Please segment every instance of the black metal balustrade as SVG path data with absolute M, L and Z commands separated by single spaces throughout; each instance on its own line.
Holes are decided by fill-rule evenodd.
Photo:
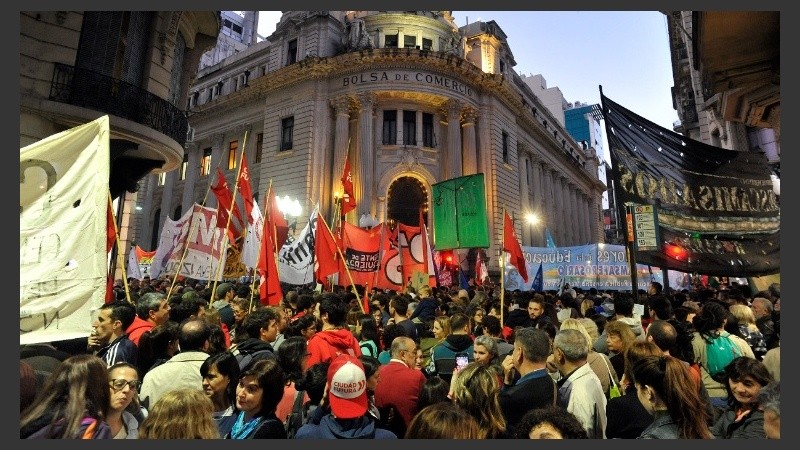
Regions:
M 131 84 L 99 73 L 91 70 L 55 63 L 50 92 L 50 100 L 92 109 L 134 121 L 160 132 L 172 138 L 182 145 L 185 143 L 188 126 L 188 121 L 184 112 L 169 102 L 149 92 Z

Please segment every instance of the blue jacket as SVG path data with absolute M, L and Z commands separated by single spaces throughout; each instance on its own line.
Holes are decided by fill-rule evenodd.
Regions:
M 421 300 L 412 314 L 409 318 L 410 319 L 418 318 L 424 322 L 435 319 L 436 315 L 436 311 L 439 306 L 438 302 L 434 299 L 430 297 L 426 297 Z
M 335 419 L 332 414 L 327 414 L 320 420 L 319 424 L 308 423 L 299 428 L 294 439 L 397 439 L 396 435 L 390 431 L 376 427 L 374 420 L 367 415 L 354 419 Z
M 667 411 L 655 411 L 653 422 L 641 433 L 638 439 L 680 439 L 681 428 L 671 417 Z

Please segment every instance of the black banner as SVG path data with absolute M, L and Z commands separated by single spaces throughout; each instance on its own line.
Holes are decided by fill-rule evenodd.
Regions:
M 660 126 L 628 110 L 605 97 L 601 92 L 602 106 L 612 165 L 615 195 L 621 218 L 625 216 L 625 205 L 653 205 L 657 211 L 661 249 L 653 251 L 637 251 L 635 256 L 638 263 L 687 272 L 696 272 L 709 275 L 741 277 L 763 275 L 780 272 L 780 209 L 772 184 L 768 162 L 763 153 L 733 151 L 698 142 Z

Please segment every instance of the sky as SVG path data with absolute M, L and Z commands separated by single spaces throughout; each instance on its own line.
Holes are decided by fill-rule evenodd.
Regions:
M 507 36 L 507 41 L 516 62 L 514 69 L 519 74 L 531 75 L 542 74 L 548 88 L 558 87 L 567 102 L 600 103 L 600 85 L 607 97 L 637 114 L 671 130 L 678 117 L 672 106 L 671 89 L 673 85 L 666 16 L 656 11 L 452 11 L 456 25 L 460 27 L 470 22 L 494 20 Z M 271 34 L 280 18 L 280 12 L 260 11 L 258 33 L 263 36 Z

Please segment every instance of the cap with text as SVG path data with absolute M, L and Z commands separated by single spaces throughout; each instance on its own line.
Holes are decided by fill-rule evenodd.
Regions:
M 329 400 L 332 412 L 335 417 L 341 419 L 351 419 L 361 417 L 366 413 L 368 404 L 365 372 L 362 364 L 357 358 L 343 353 L 332 360 L 327 375 L 329 387 Z

